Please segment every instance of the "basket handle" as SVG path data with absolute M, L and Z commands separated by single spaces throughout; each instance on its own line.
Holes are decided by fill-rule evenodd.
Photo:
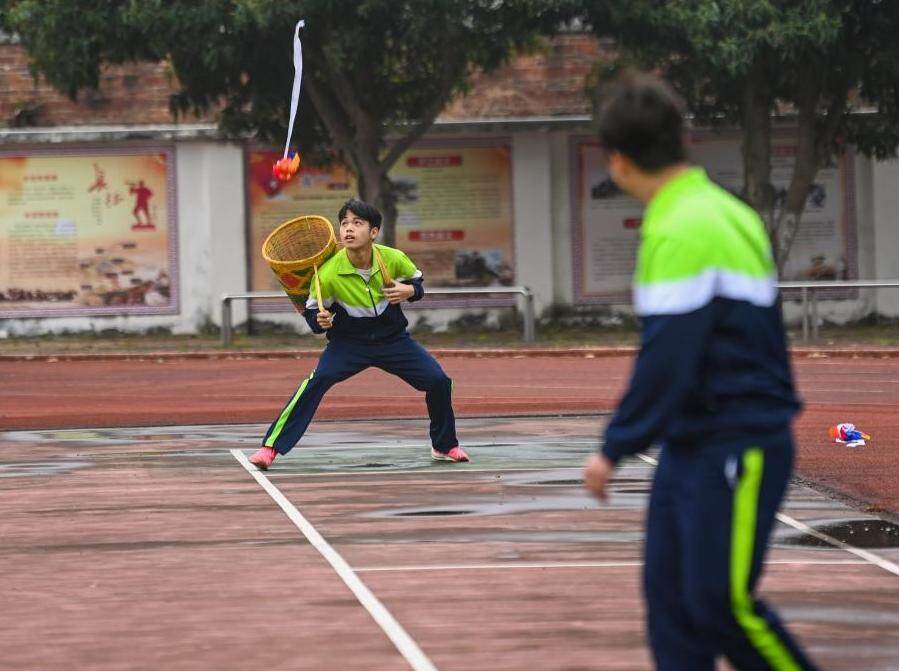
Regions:
M 373 251 L 379 268 L 381 273 L 383 286 L 388 287 L 393 286 L 394 282 L 390 275 L 386 265 L 377 247 L 373 246 Z
M 313 264 L 314 272 L 314 278 L 315 286 L 317 297 L 318 308 L 318 312 L 325 312 L 323 305 L 321 288 L 318 271 L 318 264 Z

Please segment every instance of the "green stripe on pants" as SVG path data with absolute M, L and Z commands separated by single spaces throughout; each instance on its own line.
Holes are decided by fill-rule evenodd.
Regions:
M 274 428 L 265 443 L 265 447 L 273 447 L 275 442 L 282 431 L 295 406 L 309 382 L 314 375 L 314 371 L 303 381 L 296 393 L 282 412 L 277 421 Z
M 753 600 L 748 588 L 752 565 L 756 530 L 758 501 L 764 467 L 764 454 L 762 448 L 750 448 L 743 454 L 743 472 L 735 491 L 732 514 L 730 572 L 731 607 L 736 620 L 743 630 L 751 644 L 775 671 L 801 671 L 801 667 L 765 619 L 755 613 Z

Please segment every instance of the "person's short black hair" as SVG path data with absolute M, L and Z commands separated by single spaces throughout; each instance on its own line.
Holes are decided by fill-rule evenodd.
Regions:
M 667 83 L 657 77 L 641 72 L 627 72 L 621 76 L 601 95 L 598 116 L 598 132 L 600 141 L 606 150 L 619 152 L 629 158 L 641 169 L 647 172 L 654 172 L 684 161 L 686 157 L 684 138 L 683 101 Z
M 338 212 L 338 223 L 342 221 L 348 210 L 369 223 L 371 228 L 380 228 L 382 223 L 382 214 L 376 207 L 356 198 L 351 198 L 345 202 Z

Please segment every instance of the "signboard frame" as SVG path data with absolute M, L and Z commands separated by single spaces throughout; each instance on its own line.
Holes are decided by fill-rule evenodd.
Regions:
M 569 173 L 572 177 L 569 183 L 569 194 L 573 225 L 571 253 L 572 282 L 574 305 L 596 305 L 627 304 L 631 302 L 630 285 L 619 290 L 606 292 L 589 292 L 584 275 L 588 264 L 586 244 L 587 237 L 583 213 L 584 183 L 584 147 L 598 149 L 600 145 L 596 136 L 581 134 L 569 135 Z M 855 152 L 850 148 L 835 158 L 834 167 L 838 172 L 838 179 L 841 189 L 841 202 L 837 224 L 842 231 L 842 249 L 845 259 L 845 274 L 847 279 L 857 279 L 859 270 L 858 221 L 856 201 Z M 733 141 L 738 151 L 740 136 L 737 130 L 716 131 L 711 129 L 698 129 L 691 132 L 688 142 L 707 141 L 712 139 Z M 818 292 L 822 299 L 853 299 L 858 297 L 858 289 L 828 289 Z M 780 128 L 773 131 L 774 140 L 785 141 L 793 137 L 790 129 Z M 734 161 L 742 161 L 742 157 L 737 153 Z M 788 292 L 786 297 L 793 299 L 792 292 Z
M 169 143 L 136 144 L 123 145 L 89 144 L 52 147 L 23 146 L 10 149 L 0 149 L 0 161 L 9 158 L 49 158 L 160 155 L 165 156 L 166 166 L 166 257 L 167 271 L 169 283 L 169 301 L 164 305 L 153 306 L 145 305 L 120 305 L 101 306 L 55 305 L 48 301 L 48 307 L 14 309 L 4 309 L 4 303 L 0 301 L 0 319 L 27 318 L 59 318 L 125 316 L 167 316 L 180 314 L 180 298 L 178 226 L 177 208 L 178 204 L 176 155 L 174 145 Z
M 514 163 L 512 137 L 505 136 L 461 136 L 450 138 L 425 138 L 420 140 L 407 150 L 404 155 L 417 150 L 443 150 L 503 147 L 508 151 L 508 197 L 510 222 L 509 241 L 509 262 L 512 268 L 513 276 L 512 285 L 516 271 L 516 235 L 514 197 Z M 260 250 L 255 248 L 254 240 L 250 166 L 251 154 L 262 152 L 281 153 L 278 149 L 270 146 L 253 143 L 245 147 L 243 164 L 246 206 L 245 232 L 247 243 L 247 282 L 248 290 L 256 290 L 262 288 L 253 286 L 253 255 L 261 255 Z M 434 297 L 428 299 L 431 304 L 438 303 L 444 308 L 509 306 L 515 304 L 515 298 L 504 295 L 495 297 L 474 297 L 470 298 Z M 272 313 L 293 311 L 290 305 L 275 304 L 270 302 L 250 301 L 250 313 Z M 426 298 L 429 279 L 427 268 L 423 268 Z M 334 223 L 336 213 L 315 213 L 325 216 Z M 414 310 L 418 305 L 413 303 L 404 305 L 404 308 Z M 409 255 L 415 261 L 416 254 L 413 250 Z M 398 226 L 397 233 L 401 233 Z

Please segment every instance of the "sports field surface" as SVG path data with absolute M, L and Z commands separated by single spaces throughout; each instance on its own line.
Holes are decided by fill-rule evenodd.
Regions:
M 0 516 L 3 540 L 0 550 L 0 669 L 29 669 L 649 669 L 639 583 L 645 509 L 655 453 L 627 460 L 617 472 L 609 504 L 595 503 L 580 487 L 581 468 L 626 380 L 631 358 L 580 355 L 558 357 L 440 357 L 455 386 L 460 439 L 474 460 L 471 464 L 432 463 L 428 454 L 423 400 L 417 393 L 373 370 L 333 389 L 301 445 L 264 474 L 246 463 L 266 425 L 316 362 L 313 358 L 0 361 Z M 798 422 L 799 476 L 782 511 L 760 593 L 778 607 L 818 663 L 825 669 L 895 670 L 899 654 L 899 538 L 895 521 L 899 424 L 899 360 L 814 357 L 795 361 L 807 409 Z M 850 420 L 875 437 L 868 447 L 856 450 L 828 443 L 827 425 Z

